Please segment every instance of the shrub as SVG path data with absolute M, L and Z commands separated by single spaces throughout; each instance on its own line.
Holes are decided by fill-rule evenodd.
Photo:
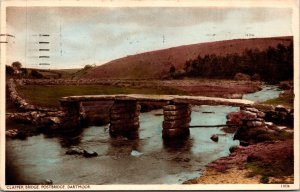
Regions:
M 43 78 L 43 75 L 36 70 L 31 70 L 31 76 L 34 78 Z
M 250 80 L 250 76 L 246 74 L 241 73 L 237 73 L 236 75 L 235 73 L 234 80 L 242 81 L 246 81 Z
M 14 71 L 13 67 L 6 65 L 6 75 L 10 75 L 8 76 L 13 75 Z
M 19 61 L 16 61 L 12 63 L 12 67 L 18 70 L 21 69 L 22 65 Z

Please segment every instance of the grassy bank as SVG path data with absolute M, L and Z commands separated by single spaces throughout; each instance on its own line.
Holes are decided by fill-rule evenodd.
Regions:
M 182 95 L 186 93 L 176 89 L 165 87 L 144 87 L 140 88 L 126 87 L 108 86 L 104 85 L 75 85 L 71 86 L 67 85 L 53 85 L 49 86 L 41 85 L 28 85 L 24 86 L 18 86 L 18 90 L 21 96 L 31 103 L 37 105 L 47 107 L 58 107 L 60 98 L 65 96 L 80 95 L 93 95 L 97 94 L 101 95 L 120 94 L 173 94 Z
M 273 105 L 275 106 L 278 105 L 282 105 L 287 107 L 290 108 L 294 108 L 294 93 L 291 91 L 289 91 L 277 98 L 268 100 L 263 103 Z

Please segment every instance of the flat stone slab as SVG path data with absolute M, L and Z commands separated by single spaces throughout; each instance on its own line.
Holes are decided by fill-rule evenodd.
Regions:
M 196 96 L 190 96 L 168 95 L 155 95 L 133 94 L 129 94 L 127 95 L 123 94 L 119 94 L 117 95 L 91 95 L 73 96 L 63 97 L 59 100 L 62 102 L 70 102 L 75 101 L 79 102 L 86 101 L 110 101 L 108 100 L 117 101 L 126 101 L 124 100 L 133 101 L 168 101 L 172 102 L 176 104 L 185 103 L 196 105 L 225 105 L 241 107 L 248 106 L 252 106 L 256 104 L 254 101 L 251 101 L 243 99 L 230 99 L 214 97 Z

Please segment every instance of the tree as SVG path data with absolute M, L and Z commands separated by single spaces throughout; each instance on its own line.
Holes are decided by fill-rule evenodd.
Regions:
M 22 64 L 18 61 L 16 61 L 12 63 L 12 67 L 15 69 L 20 70 L 22 66 Z
M 31 76 L 35 78 L 43 78 L 43 75 L 36 70 L 32 69 L 34 70 L 31 70 Z
M 9 75 L 13 75 L 14 71 L 13 67 L 6 65 L 6 74 Z
M 89 69 L 93 67 L 92 65 L 86 65 L 84 66 L 84 70 L 85 70 Z
M 26 76 L 28 74 L 28 70 L 25 68 L 21 68 L 20 70 L 23 75 Z
M 174 65 L 172 65 L 169 70 L 170 73 L 175 73 L 176 69 Z
M 184 70 L 185 70 L 186 73 L 188 73 L 190 69 L 191 65 L 191 60 L 187 60 L 189 61 L 186 61 Z
M 199 55 L 196 59 L 186 61 L 184 68 L 185 70 L 185 76 L 203 77 L 212 78 L 232 78 L 238 73 L 242 73 L 247 74 L 251 76 L 256 80 L 260 79 L 272 83 L 279 81 L 288 80 L 293 78 L 293 41 L 287 46 L 280 43 L 275 47 L 269 47 L 265 50 L 253 49 L 245 49 L 241 55 L 236 53 L 223 55 L 207 54 L 203 56 Z M 177 74 L 184 75 L 175 71 L 175 67 L 173 65 L 170 69 L 170 72 L 173 77 L 177 76 Z

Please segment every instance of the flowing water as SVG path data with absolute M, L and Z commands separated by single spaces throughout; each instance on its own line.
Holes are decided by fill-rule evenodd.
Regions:
M 276 86 L 268 85 L 263 87 L 262 90 L 252 93 L 243 95 L 243 99 L 245 99 L 255 101 L 265 101 L 270 99 L 277 98 L 282 91 Z
M 109 137 L 108 126 L 94 126 L 86 128 L 79 134 L 75 136 L 62 138 L 56 137 L 48 137 L 42 134 L 30 137 L 25 140 L 7 140 L 6 151 L 7 165 L 11 174 L 16 182 L 31 183 L 35 183 L 47 179 L 51 179 L 54 184 L 176 184 L 201 175 L 207 164 L 223 156 L 228 156 L 230 147 L 240 143 L 233 140 L 233 134 L 224 132 L 219 128 L 191 128 L 189 139 L 181 142 L 163 143 L 161 132 L 161 127 L 163 119 L 162 109 L 140 114 L 140 121 L 139 138 L 135 140 L 128 140 L 124 138 L 113 139 Z M 233 111 L 238 111 L 238 108 L 226 106 L 206 106 L 194 106 L 192 109 L 192 118 L 191 125 L 213 125 L 226 123 L 226 114 Z M 70 145 L 75 145 L 84 149 L 95 151 L 100 155 L 89 159 L 79 155 L 66 155 L 65 153 Z M 266 89 L 259 94 L 277 95 L 277 93 L 275 89 Z M 214 142 L 209 138 L 216 133 L 219 137 L 219 142 Z

